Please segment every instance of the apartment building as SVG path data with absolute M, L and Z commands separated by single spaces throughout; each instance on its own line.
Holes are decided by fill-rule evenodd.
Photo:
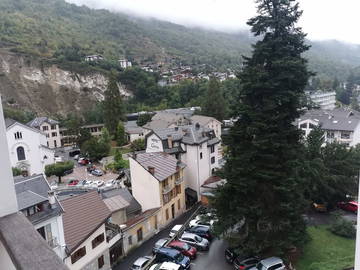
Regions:
M 310 96 L 311 101 L 320 106 L 320 109 L 325 110 L 333 110 L 336 106 L 335 107 L 336 101 L 336 92 L 334 91 L 315 91 L 317 92 L 308 93 L 309 98 Z
M 47 117 L 38 117 L 26 124 L 29 126 L 40 130 L 44 133 L 45 133 L 47 141 L 47 147 L 52 148 L 62 147 L 61 146 L 61 139 L 60 135 L 59 122 L 55 120 L 51 119 Z

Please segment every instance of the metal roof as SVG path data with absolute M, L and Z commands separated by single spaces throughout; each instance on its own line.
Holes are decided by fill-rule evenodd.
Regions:
M 60 123 L 59 122 L 55 120 L 51 119 L 47 117 L 37 117 L 31 121 L 27 124 L 28 126 L 37 128 L 45 122 L 51 125 L 55 125 Z
M 140 204 L 139 203 L 131 194 L 126 188 L 122 188 L 120 189 L 105 190 L 103 191 L 101 193 L 103 199 L 110 198 L 116 196 L 121 196 L 129 205 L 130 206 L 126 207 L 126 212 L 128 216 L 139 213 L 142 209 Z
M 104 202 L 111 212 L 115 212 L 119 210 L 123 209 L 131 205 L 130 204 L 130 203 L 125 200 L 122 196 L 118 195 L 114 196 L 109 198 L 103 199 Z

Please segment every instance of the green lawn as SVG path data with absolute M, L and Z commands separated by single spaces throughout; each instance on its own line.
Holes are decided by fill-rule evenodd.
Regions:
M 312 239 L 304 248 L 304 253 L 296 265 L 296 270 L 340 270 L 346 267 L 350 267 L 354 265 L 355 244 L 355 240 L 348 239 L 337 236 L 328 231 L 326 226 L 320 226 L 316 227 L 309 227 L 308 232 Z

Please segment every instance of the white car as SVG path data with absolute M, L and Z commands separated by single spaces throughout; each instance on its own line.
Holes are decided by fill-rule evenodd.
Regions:
M 257 269 L 266 270 L 285 270 L 286 268 L 285 264 L 284 263 L 281 258 L 275 257 L 271 257 L 260 261 L 255 267 L 250 268 L 250 270 L 259 270 Z
M 86 180 L 86 181 L 83 186 L 88 188 L 93 187 L 93 181 L 90 180 Z
M 181 266 L 177 264 L 170 262 L 162 262 L 164 263 L 152 265 L 149 270 L 177 270 L 181 269 Z
M 170 238 L 174 237 L 181 229 L 183 226 L 182 224 L 177 224 L 179 225 L 175 225 L 171 230 L 169 234 Z
M 50 189 L 53 190 L 57 189 L 58 188 L 58 184 L 55 182 L 54 182 L 50 184 Z
M 179 239 L 181 241 L 187 243 L 192 246 L 193 246 L 199 250 L 201 250 L 205 251 L 209 250 L 209 242 L 208 240 L 197 235 L 192 233 L 186 232 L 184 232 Z
M 103 186 L 105 184 L 104 181 L 100 180 L 97 180 L 92 182 L 92 187 L 98 188 L 99 187 Z
M 209 220 L 208 221 L 208 217 L 201 215 L 197 215 L 194 219 L 189 222 L 189 227 L 199 226 L 206 226 L 210 228 L 214 226 L 213 225 L 215 221 L 213 219 Z

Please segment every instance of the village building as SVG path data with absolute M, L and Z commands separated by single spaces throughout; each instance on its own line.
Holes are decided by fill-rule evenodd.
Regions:
M 102 55 L 98 54 L 99 55 L 89 55 L 85 56 L 84 60 L 87 62 L 99 61 L 104 60 L 104 57 Z
M 125 69 L 131 67 L 132 67 L 132 62 L 126 59 L 122 59 L 118 60 L 119 63 L 121 68 Z
M 54 158 L 55 152 L 47 146 L 47 140 L 46 135 L 42 131 L 20 123 L 10 119 L 5 119 L 6 127 L 6 132 L 11 164 L 12 167 L 20 169 L 23 175 L 42 174 L 45 170 L 45 166 L 54 163 Z
M 217 138 L 221 139 L 221 131 L 222 123 L 213 117 L 210 117 L 202 115 L 194 115 L 190 118 L 193 124 L 199 123 L 202 126 L 204 126 L 210 129 L 214 130 L 215 134 Z
M 47 147 L 52 148 L 62 147 L 61 146 L 61 139 L 60 135 L 59 122 L 55 120 L 51 119 L 47 117 L 38 117 L 26 124 L 31 127 L 38 129 L 44 133 L 45 133 L 47 140 Z
M 127 141 L 129 142 L 133 142 L 136 140 L 140 139 L 144 139 L 146 134 L 151 131 L 147 129 L 142 128 L 137 125 L 136 121 L 129 121 L 125 123 L 125 132 L 127 137 Z

